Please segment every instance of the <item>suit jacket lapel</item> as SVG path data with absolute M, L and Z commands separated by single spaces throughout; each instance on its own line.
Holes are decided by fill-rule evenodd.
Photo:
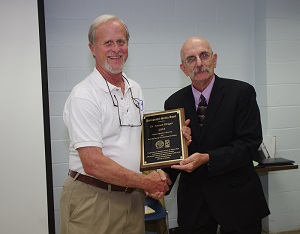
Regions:
M 191 87 L 190 85 L 189 89 L 186 90 L 186 98 L 183 100 L 187 100 L 184 103 L 185 115 L 186 119 L 190 119 L 191 121 L 190 125 L 189 126 L 192 130 L 192 135 L 197 136 L 199 136 L 201 131 L 201 128 L 198 123 L 198 118 L 196 112 L 195 102 Z
M 215 75 L 215 82 L 210 96 L 209 103 L 206 110 L 205 116 L 204 123 L 202 127 L 200 136 L 198 139 L 199 146 L 205 136 L 208 132 L 209 126 L 214 123 L 213 122 L 214 118 L 216 118 L 219 116 L 216 116 L 217 111 L 222 100 L 224 95 L 224 91 L 222 83 L 218 76 Z
M 223 84 L 222 83 L 218 76 L 215 75 L 215 82 L 211 93 L 209 102 L 208 106 L 206 110 L 205 118 L 203 127 L 201 127 L 198 123 L 198 119 L 196 111 L 195 102 L 193 94 L 191 88 L 191 86 L 187 87 L 183 100 L 187 100 L 183 103 L 184 106 L 186 119 L 190 119 L 192 121 L 191 122 L 189 126 L 192 130 L 193 140 L 195 140 L 199 146 L 203 140 L 206 134 L 208 133 L 209 127 L 213 122 L 214 118 L 217 118 L 216 114 L 220 104 L 223 98 L 224 94 Z

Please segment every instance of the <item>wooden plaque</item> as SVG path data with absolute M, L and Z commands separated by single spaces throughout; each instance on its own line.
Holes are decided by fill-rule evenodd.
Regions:
M 142 133 L 142 146 L 141 167 L 141 171 L 153 169 L 157 169 L 166 167 L 170 167 L 171 165 L 178 164 L 182 160 L 188 157 L 188 153 L 186 141 L 182 133 L 182 128 L 184 125 L 185 119 L 184 112 L 184 108 L 180 108 L 171 110 L 146 114 L 143 116 Z

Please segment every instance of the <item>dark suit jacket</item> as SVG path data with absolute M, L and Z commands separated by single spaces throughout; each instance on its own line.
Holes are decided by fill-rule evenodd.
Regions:
M 258 149 L 262 139 L 262 134 L 259 109 L 256 100 L 256 94 L 254 88 L 250 85 L 244 82 L 230 79 L 220 78 L 215 75 L 215 82 L 211 94 L 205 116 L 203 128 L 198 125 L 193 93 L 190 85 L 178 91 L 169 97 L 165 103 L 165 110 L 184 107 L 186 119 L 191 119 L 190 127 L 192 131 L 192 143 L 189 147 L 189 156 L 195 152 L 209 153 L 210 157 L 209 165 L 204 165 L 198 168 L 191 173 L 183 172 L 168 168 L 164 169 L 170 176 L 173 183 L 176 181 L 177 175 L 181 172 L 179 183 L 177 196 L 178 204 L 178 225 L 184 227 L 193 227 L 197 221 L 197 215 L 201 207 L 202 201 L 205 199 L 218 223 L 224 228 L 230 230 L 235 227 L 243 227 L 259 220 L 266 216 L 270 213 L 263 192 L 260 180 L 253 166 L 252 160 L 257 154 Z

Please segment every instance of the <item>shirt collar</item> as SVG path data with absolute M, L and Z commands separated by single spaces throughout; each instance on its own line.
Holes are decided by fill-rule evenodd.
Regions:
M 192 85 L 192 90 L 194 97 L 196 106 L 198 106 L 199 102 L 199 101 L 201 94 L 205 97 L 207 104 L 209 103 L 209 100 L 211 93 L 215 80 L 215 75 L 213 75 L 213 77 L 211 81 L 207 87 L 202 91 L 204 92 L 201 92 L 194 88 L 192 84 L 191 87 Z
M 106 83 L 105 79 L 104 78 L 96 68 L 94 68 L 93 72 L 91 73 L 91 77 L 92 75 L 94 81 L 97 83 L 97 87 L 95 88 L 99 88 L 108 93 L 109 91 L 107 87 L 107 83 L 110 90 L 111 91 L 120 88 L 108 82 Z M 122 73 L 123 78 L 125 86 L 125 94 L 131 86 L 132 86 L 128 80 L 126 74 Z

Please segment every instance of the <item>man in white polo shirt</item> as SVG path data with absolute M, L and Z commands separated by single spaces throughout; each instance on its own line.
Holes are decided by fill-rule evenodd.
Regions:
M 85 233 L 92 234 L 140 234 L 145 232 L 144 223 L 144 191 L 154 195 L 158 198 L 162 197 L 168 189 L 169 180 L 162 171 L 158 172 L 155 171 L 148 175 L 140 174 L 140 143 L 143 108 L 144 103 L 141 88 L 136 82 L 128 78 L 122 72 L 123 66 L 128 56 L 128 47 L 129 33 L 126 24 L 115 16 L 103 15 L 94 20 L 89 31 L 89 46 L 96 63 L 94 71 L 81 82 L 74 87 L 65 105 L 63 117 L 69 131 L 70 140 L 69 173 L 61 193 L 60 207 L 61 217 L 61 234 L 81 234 Z

